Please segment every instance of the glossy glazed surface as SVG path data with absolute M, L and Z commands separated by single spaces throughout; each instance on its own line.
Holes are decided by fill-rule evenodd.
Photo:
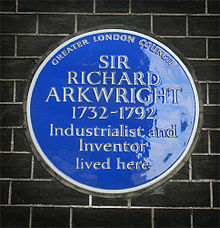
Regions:
M 36 72 L 29 91 L 27 103 L 27 117 L 29 130 L 34 144 L 40 155 L 53 171 L 68 182 L 86 190 L 109 194 L 130 192 L 142 189 L 152 185 L 164 178 L 183 161 L 190 148 L 196 132 L 198 120 L 198 96 L 190 73 L 178 57 L 167 47 L 153 38 L 145 35 L 125 30 L 106 30 L 93 31 L 71 39 L 60 46 L 47 57 Z

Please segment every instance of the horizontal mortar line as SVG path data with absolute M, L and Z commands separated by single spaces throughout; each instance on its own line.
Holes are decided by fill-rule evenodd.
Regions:
M 220 81 L 213 81 L 207 80 L 208 83 L 220 83 Z
M 68 33 L 0 33 L 1 36 L 15 36 L 13 35 L 22 36 L 48 36 L 52 37 L 61 36 L 68 36 L 75 33 L 74 32 L 73 30 L 72 32 Z M 190 38 L 194 39 L 195 37 L 195 39 L 202 38 L 200 39 L 211 38 L 220 39 L 220 36 L 183 36 L 167 35 L 158 35 L 158 37 L 163 38 L 178 38 L 176 39 L 183 38 Z
M 17 59 L 32 59 L 36 58 L 34 59 L 38 58 L 38 59 L 42 57 L 43 56 L 0 56 L 0 58 L 4 58 Z M 187 60 L 197 60 L 201 61 L 199 60 L 206 61 L 220 61 L 220 58 L 207 58 L 209 59 L 205 58 L 198 58 L 186 57 Z
M 202 128 L 202 130 L 207 131 L 207 130 L 216 131 L 220 131 L 220 128 Z
M 216 179 L 193 179 L 192 181 L 188 180 L 170 180 L 170 182 L 181 183 L 203 183 L 216 182 L 216 183 L 220 182 L 220 180 Z
M 58 208 L 56 207 L 63 208 L 71 208 L 74 206 L 72 205 L 61 205 L 45 204 L 12 204 L 14 205 L 10 204 L 11 205 L 5 204 L 0 204 L 0 207 L 9 207 L 7 206 L 12 207 L 49 207 L 54 208 L 54 207 Z M 79 208 L 84 207 L 86 206 L 80 205 L 79 204 Z M 87 207 L 89 207 L 88 205 Z
M 29 80 L 27 79 L 6 79 L 0 78 L 0 81 L 7 81 L 11 82 L 12 80 L 12 82 L 17 81 L 22 81 L 27 82 Z
M 212 13 L 208 14 L 202 13 L 198 14 L 194 13 L 155 13 L 157 12 L 153 13 L 152 12 L 150 13 L 132 13 L 129 15 L 140 16 L 149 15 L 153 14 L 153 16 L 196 16 L 194 17 L 201 16 L 220 16 L 220 14 L 210 14 Z
M 0 105 L 4 104 L 2 105 L 7 104 L 11 105 L 16 104 L 14 105 L 18 104 L 22 104 L 22 102 L 0 102 Z
M 216 61 L 220 60 L 220 58 L 214 58 L 208 57 L 207 60 L 215 61 L 216 59 Z
M 196 16 L 194 17 L 199 16 L 208 16 L 206 17 L 213 16 L 220 16 L 220 14 L 219 13 L 213 14 L 215 13 L 209 13 L 205 14 L 189 14 L 189 16 Z
M 193 60 L 206 61 L 220 61 L 220 58 L 208 58 L 208 59 L 204 57 L 205 58 L 198 58 L 186 57 L 187 60 Z
M 133 13 L 135 12 L 132 13 L 131 11 L 130 15 L 133 16 L 150 16 L 155 14 L 153 13 Z
M 220 82 L 220 81 L 213 81 L 208 80 L 204 81 L 199 81 L 199 83 L 210 83 L 219 84 Z
M 41 15 L 40 14 L 44 15 L 45 14 L 50 14 L 69 15 L 123 15 L 142 16 L 148 16 L 152 14 L 155 16 L 196 16 L 194 17 L 199 16 L 220 16 L 220 14 L 216 13 L 217 14 L 211 13 L 207 13 L 209 14 L 203 13 L 165 13 L 154 13 L 150 12 L 146 13 L 133 13 L 135 12 L 127 13 L 111 13 L 105 12 L 107 13 L 95 12 L 97 13 L 89 12 L 57 12 L 55 11 L 51 12 L 43 11 L 45 12 L 40 11 L 28 12 L 13 12 L 7 11 L 9 12 L 0 12 L 0 15 L 8 14 L 13 15 L 27 14 L 28 15 L 33 14 L 33 15 L 37 14 Z
M 194 17 L 199 16 L 208 16 L 206 17 L 211 16 L 220 16 L 220 14 L 214 14 L 208 13 L 210 14 L 200 13 L 195 14 L 197 13 L 153 13 L 153 15 L 158 16 L 196 16 Z
M 32 152 L 26 151 L 0 151 L 0 154 L 29 154 Z M 196 156 L 210 156 L 208 157 L 213 156 L 220 156 L 220 153 L 210 153 L 212 154 L 204 153 L 194 153 L 191 155 Z
M 5 79 L 7 78 L 3 79 L 5 78 L 0 78 L 0 81 L 4 81 L 8 82 L 6 81 L 10 82 L 13 81 L 11 82 L 17 81 L 21 81 L 26 82 L 29 80 L 27 79 Z M 209 83 L 212 84 L 220 84 L 220 81 L 213 81 L 208 80 L 204 81 L 197 81 L 201 84 Z
M 6 14 L 15 15 L 37 15 L 35 14 L 43 15 L 48 14 L 52 15 L 50 14 L 65 15 L 94 15 L 93 13 L 87 12 L 55 12 L 57 11 L 51 12 L 41 12 L 35 11 L 37 12 L 0 12 L 0 16 L 2 13 L 2 15 Z
M 36 182 L 50 182 L 54 180 L 52 179 L 46 178 L 48 179 L 40 178 L 32 178 L 34 179 L 28 178 L 0 178 L 0 181 L 16 181 L 14 182 L 19 181 L 25 182 L 23 181 Z
M 20 151 L 0 151 L 0 154 L 29 154 L 32 152 Z
M 101 12 L 97 12 L 92 15 L 97 16 L 129 16 L 127 15 L 131 16 L 133 14 L 128 13 L 130 12 L 126 13 L 110 13 L 106 12 L 102 13 Z M 142 15 L 138 15 L 136 16 L 140 16 Z M 149 13 L 148 15 L 150 15 Z
M 30 36 L 34 36 L 38 34 L 34 33 L 27 33 L 23 32 L 25 33 L 0 33 L 1 36 L 6 35 L 18 35 L 22 36 L 25 35 Z
M 203 106 L 208 107 L 220 107 L 220 104 L 203 104 Z
M 210 153 L 212 154 L 206 153 L 194 153 L 191 155 L 196 156 L 220 156 L 220 153 Z
M 24 126 L 22 125 L 18 126 L 0 126 L 0 128 L 5 129 L 13 129 L 24 128 Z M 210 130 L 213 131 L 220 131 L 220 128 L 216 127 L 216 128 L 209 127 L 205 128 L 205 127 L 201 129 L 204 131 Z
M 38 36 L 36 37 L 40 36 L 44 36 L 42 37 L 46 36 L 55 37 L 63 36 L 65 37 L 70 35 L 74 33 L 74 31 L 71 33 L 64 33 L 66 34 L 55 33 L 51 34 L 50 32 L 49 34 L 43 33 L 0 33 L 1 36 L 13 36 L 11 35 L 15 36 L 13 35 L 22 36 Z
M 157 35 L 161 38 L 188 38 L 195 39 L 202 38 L 200 39 L 211 38 L 215 38 L 219 39 L 220 37 L 220 36 L 191 36 L 193 35 L 189 36 L 181 36 L 167 35 Z
M 7 58 L 8 59 L 32 59 L 41 58 L 41 56 L 0 56 L 1 59 Z
M 186 38 L 214 38 L 219 39 L 220 37 L 220 36 L 212 35 L 202 35 L 204 36 L 200 35 L 201 36 L 197 35 L 190 35 Z
M 68 36 L 75 33 L 74 32 L 73 30 L 72 33 L 58 34 L 60 33 L 56 34 L 48 34 L 44 33 L 46 34 L 42 33 L 34 34 L 36 36 L 45 36 L 56 37 L 56 36 L 60 37 L 64 36 L 64 37 Z
M 153 209 L 171 209 L 175 210 L 178 209 L 182 210 L 187 209 L 191 209 L 198 210 L 196 209 L 203 210 L 220 210 L 220 207 L 215 207 L 211 208 L 206 206 L 202 207 L 163 207 L 151 206 L 153 207 L 147 206 L 149 207 L 141 206 L 130 206 L 132 207 L 124 206 L 100 206 L 92 205 L 94 206 L 84 205 L 63 205 L 45 204 L 9 204 L 11 205 L 5 204 L 0 204 L 0 207 L 39 207 L 48 207 L 55 208 L 53 207 L 68 208 L 83 208 L 106 209 Z
M 24 128 L 24 126 L 0 126 L 0 129 L 17 129 Z
M 215 207 L 211 208 L 207 207 L 155 207 L 151 206 L 153 207 L 136 206 L 129 206 L 131 207 L 127 206 L 97 206 L 93 205 L 92 207 L 86 206 L 86 208 L 89 207 L 87 208 L 103 209 L 109 209 L 107 208 L 112 209 L 110 208 L 119 209 L 153 209 L 151 208 L 156 209 L 175 209 L 173 210 L 178 209 L 216 209 L 220 210 L 220 207 Z M 72 206 L 73 208 L 77 208 L 77 206 Z
M 18 126 L 0 126 L 0 129 L 17 129 L 24 128 L 24 126 L 22 125 Z M 220 128 L 216 127 L 217 128 L 202 128 L 203 131 L 208 131 L 206 130 L 215 131 L 220 131 Z
M 158 35 L 158 37 L 163 38 L 178 38 L 176 39 L 183 38 L 188 38 L 188 36 L 176 36 L 162 35 Z

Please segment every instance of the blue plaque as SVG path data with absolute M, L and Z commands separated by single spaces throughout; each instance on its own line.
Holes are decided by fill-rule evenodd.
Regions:
M 120 29 L 101 29 L 73 37 L 63 43 L 50 53 L 41 64 L 35 73 L 28 92 L 26 106 L 26 117 L 29 134 L 33 143 L 37 156 L 54 176 L 67 185 L 84 192 L 106 197 L 129 197 L 146 190 L 154 188 L 167 180 L 186 162 L 194 145 L 199 122 L 199 100 L 197 90 L 192 75 L 180 58 L 169 48 L 164 44 L 151 36 L 132 31 Z

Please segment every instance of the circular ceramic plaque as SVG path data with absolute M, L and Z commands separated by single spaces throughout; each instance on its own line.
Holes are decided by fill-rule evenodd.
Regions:
M 178 170 L 186 161 L 194 141 L 198 126 L 199 116 L 199 100 L 193 77 L 182 61 L 170 48 L 151 36 L 128 30 L 118 29 L 103 29 L 82 34 L 71 38 L 63 43 L 50 53 L 41 64 L 35 73 L 28 92 L 26 107 L 28 131 L 37 155 L 54 175 L 65 184 L 84 192 L 109 197 L 131 196 L 143 190 L 151 189 L 162 183 Z

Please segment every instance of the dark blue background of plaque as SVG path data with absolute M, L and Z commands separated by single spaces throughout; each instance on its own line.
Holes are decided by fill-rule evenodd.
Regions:
M 55 66 L 49 61 L 44 67 L 39 75 L 33 90 L 30 112 L 33 130 L 38 143 L 41 149 L 48 159 L 58 170 L 76 181 L 89 187 L 110 190 L 121 190 L 139 186 L 149 182 L 158 177 L 172 167 L 185 150 L 191 136 L 195 122 L 195 102 L 194 93 L 190 82 L 186 74 L 180 65 L 176 60 L 172 68 L 158 56 L 148 50 L 139 46 L 138 42 L 142 37 L 135 36 L 135 44 L 121 41 L 107 41 L 94 43 L 91 37 L 95 35 L 91 35 L 78 40 L 87 39 L 90 44 L 73 51 Z M 155 109 L 155 120 L 136 120 L 132 118 L 128 120 L 120 120 L 118 115 L 114 114 L 110 115 L 107 120 L 98 120 L 100 119 L 89 120 L 85 117 L 79 120 L 72 119 L 72 106 L 104 106 L 108 108 L 109 112 L 117 110 L 122 106 L 136 107 L 145 105 L 140 103 L 132 104 L 108 102 L 107 104 L 103 99 L 99 102 L 87 103 L 86 102 L 80 103 L 68 101 L 66 102 L 57 102 L 52 96 L 47 104 L 45 101 L 48 96 L 51 87 L 55 87 L 60 98 L 62 101 L 62 87 L 73 87 L 75 90 L 77 86 L 85 88 L 92 85 L 67 85 L 67 71 L 84 71 L 88 72 L 95 71 L 111 71 L 104 69 L 98 69 L 99 59 L 100 55 L 125 55 L 129 57 L 128 65 L 132 68 L 129 70 L 124 70 L 128 73 L 141 71 L 144 73 L 150 71 L 158 73 L 161 77 L 161 81 L 157 88 L 182 88 L 182 93 L 179 93 L 179 104 L 162 104 L 159 100 L 158 104 L 151 103 L 147 104 Z M 74 127 L 83 128 L 89 128 L 93 127 L 106 128 L 109 124 L 113 128 L 119 128 L 120 124 L 126 125 L 130 128 L 137 128 L 140 126 L 145 129 L 145 136 L 133 138 L 123 137 L 83 137 L 61 136 L 49 136 L 51 123 L 58 128 L 67 128 L 74 123 Z M 106 152 L 102 150 L 98 152 L 79 152 L 79 138 L 83 138 L 86 143 L 92 142 L 99 143 L 122 143 L 126 141 L 130 143 L 139 142 L 149 142 L 149 147 L 145 153 L 123 152 Z M 93 169 L 75 170 L 75 161 L 76 157 L 83 158 L 86 162 L 97 161 L 105 161 L 108 157 L 111 161 L 111 170 L 95 170 Z M 170 128 L 172 123 L 177 126 L 177 138 L 148 138 L 147 133 L 153 126 L 157 128 Z M 116 170 L 116 159 L 118 156 L 124 162 L 135 161 L 148 161 L 150 164 L 149 170 Z M 118 88 L 118 85 L 98 85 L 94 87 Z M 129 86 L 124 84 L 119 87 L 124 87 L 128 89 L 135 86 Z M 117 71 L 116 76 L 123 70 L 111 70 L 112 71 Z M 64 49 L 62 49 L 53 56 L 57 56 Z M 136 86 L 137 90 L 144 86 Z M 86 93 L 90 99 L 89 93 Z

